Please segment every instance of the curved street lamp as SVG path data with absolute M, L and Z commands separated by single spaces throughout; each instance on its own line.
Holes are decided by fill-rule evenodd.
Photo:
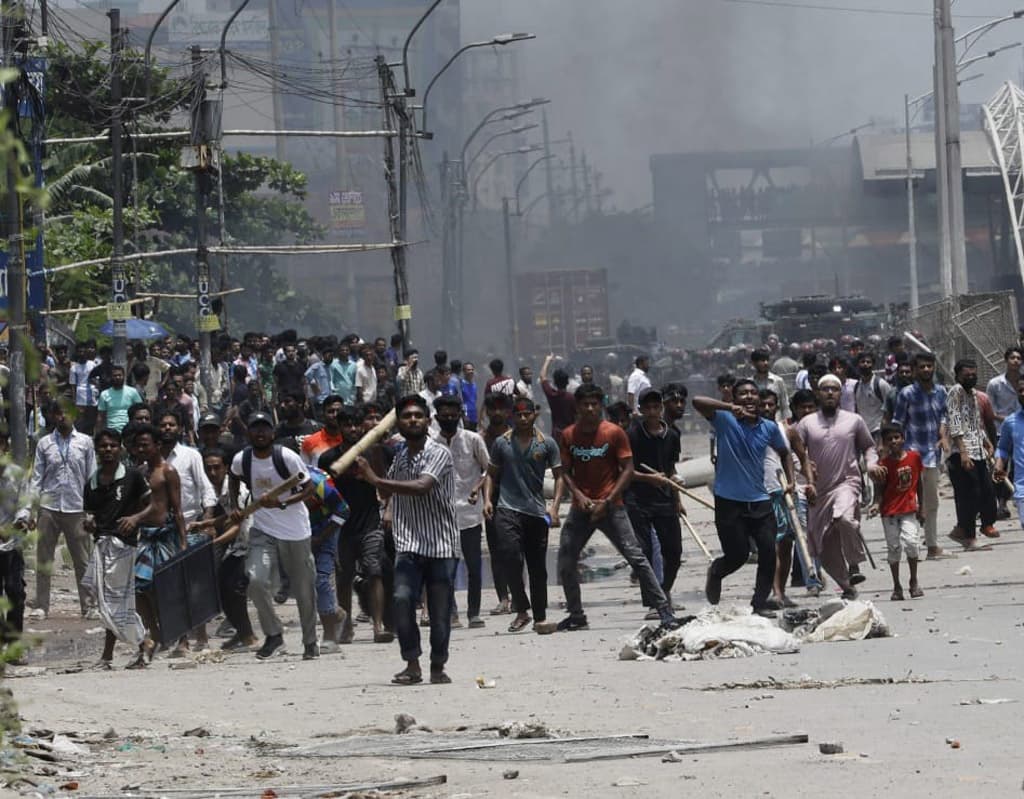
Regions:
M 473 157 L 464 165 L 464 171 L 467 178 L 473 165 L 484 152 L 491 142 L 499 138 L 510 135 L 522 133 L 538 127 L 537 123 L 519 126 L 498 132 L 489 137 Z
M 522 187 L 532 170 L 541 163 L 555 157 L 551 154 L 547 154 L 537 159 L 526 169 L 516 186 L 515 195 L 516 216 L 521 216 L 520 197 L 520 192 Z
M 521 147 L 511 150 L 499 152 L 492 156 L 482 169 L 473 182 L 472 190 L 473 208 L 476 209 L 477 205 L 477 190 L 479 182 L 482 177 L 497 160 L 504 156 L 526 154 L 544 149 L 541 145 L 530 145 Z
M 470 144 L 483 127 L 494 121 L 497 114 L 504 112 L 515 112 L 519 114 L 527 113 L 535 107 L 552 102 L 546 98 L 533 98 L 533 99 L 512 105 L 496 108 L 486 114 L 481 121 L 474 129 L 465 141 L 461 150 L 460 161 L 465 165 L 466 153 Z M 465 170 L 463 170 L 463 177 L 465 180 Z
M 434 135 L 427 130 L 427 105 L 430 92 L 438 80 L 456 60 L 460 56 L 466 51 L 477 48 L 495 46 L 503 46 L 513 42 L 529 40 L 536 38 L 535 34 L 525 33 L 507 33 L 494 36 L 490 40 L 474 42 L 465 45 L 456 51 L 430 81 L 424 93 L 421 107 L 423 114 L 420 135 L 429 140 Z

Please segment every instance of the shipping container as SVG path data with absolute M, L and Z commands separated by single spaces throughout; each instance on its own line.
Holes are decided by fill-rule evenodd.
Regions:
M 518 308 L 520 347 L 524 354 L 554 353 L 565 355 L 599 340 L 605 342 L 611 335 L 607 291 L 607 276 L 605 268 L 523 273 L 518 275 Z

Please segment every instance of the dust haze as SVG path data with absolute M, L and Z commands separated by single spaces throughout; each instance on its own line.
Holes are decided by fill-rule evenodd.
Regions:
M 875 118 L 879 127 L 902 125 L 903 94 L 919 95 L 930 89 L 933 45 L 931 5 L 927 0 L 795 0 L 807 4 L 849 6 L 911 12 L 918 16 L 844 12 L 709 0 L 470 0 L 462 2 L 462 35 L 465 42 L 507 31 L 530 31 L 539 38 L 522 46 L 524 94 L 550 96 L 549 116 L 554 134 L 569 130 L 614 191 L 610 204 L 624 211 L 651 203 L 650 154 L 717 149 L 800 146 L 825 140 Z M 1021 62 L 1020 50 L 1010 51 L 967 70 L 986 74 L 962 89 L 963 102 L 985 102 L 1006 79 L 1017 79 Z M 973 0 L 955 5 L 957 36 L 984 21 L 1011 13 L 1016 6 L 1003 0 Z M 977 52 L 1024 39 L 1024 21 L 1007 23 L 984 38 Z

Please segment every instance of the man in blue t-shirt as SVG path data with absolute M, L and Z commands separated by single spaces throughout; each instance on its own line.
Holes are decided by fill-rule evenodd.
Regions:
M 704 397 L 694 397 L 693 407 L 711 422 L 716 437 L 717 460 L 714 484 L 716 526 L 723 555 L 712 562 L 708 569 L 705 590 L 708 602 L 719 604 L 722 580 L 746 563 L 749 551 L 748 539 L 757 544 L 758 560 L 754 593 L 751 603 L 755 613 L 773 618 L 780 605 L 770 598 L 775 564 L 775 519 L 769 496 L 764 487 L 764 464 L 766 450 L 770 447 L 780 454 L 789 485 L 793 483 L 792 461 L 786 439 L 775 422 L 761 418 L 758 413 L 759 389 L 751 379 L 740 379 L 733 385 L 733 404 Z

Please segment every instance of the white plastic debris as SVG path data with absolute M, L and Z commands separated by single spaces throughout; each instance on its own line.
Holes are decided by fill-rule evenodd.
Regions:
M 888 637 L 890 632 L 883 615 L 871 601 L 848 601 L 846 606 L 831 615 L 821 623 L 802 640 L 809 642 L 864 640 L 869 637 Z

